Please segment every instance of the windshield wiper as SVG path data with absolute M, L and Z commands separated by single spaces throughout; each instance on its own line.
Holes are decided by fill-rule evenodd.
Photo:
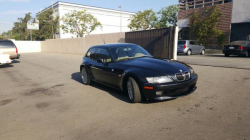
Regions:
M 125 58 L 117 60 L 118 61 L 124 61 L 132 59 L 130 58 Z

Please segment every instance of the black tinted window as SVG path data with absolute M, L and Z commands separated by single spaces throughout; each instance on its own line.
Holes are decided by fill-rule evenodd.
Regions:
M 189 44 L 191 45 L 195 45 L 195 41 L 190 41 Z
M 0 42 L 0 48 L 14 48 L 14 44 L 13 43 L 9 41 L 4 41 L 6 42 Z
M 105 62 L 107 63 L 111 62 L 111 58 L 108 51 L 106 50 L 108 49 L 101 48 L 97 48 L 96 53 L 96 59 L 102 59 L 104 63 Z
M 86 57 L 90 59 L 95 60 L 95 48 L 91 48 L 93 49 L 90 49 L 86 55 Z

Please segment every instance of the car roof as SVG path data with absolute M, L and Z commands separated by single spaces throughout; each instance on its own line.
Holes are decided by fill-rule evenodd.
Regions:
M 93 46 L 90 48 L 98 48 L 96 47 L 101 48 L 107 48 L 121 46 L 128 46 L 135 45 L 137 44 L 127 43 L 114 43 L 112 44 L 106 44 Z
M 0 38 L 0 42 L 7 42 L 5 41 L 13 42 L 10 40 L 1 40 Z

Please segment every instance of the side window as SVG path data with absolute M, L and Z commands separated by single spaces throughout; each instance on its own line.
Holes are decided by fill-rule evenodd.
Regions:
M 194 41 L 195 46 L 196 45 L 201 45 L 196 41 Z
M 4 41 L 6 42 L 0 42 L 0 48 L 14 48 L 15 47 L 13 43 L 9 41 Z
M 108 51 L 106 50 L 108 49 L 101 48 L 97 48 L 96 53 L 96 58 L 98 59 L 102 59 L 104 63 L 105 62 L 108 63 L 112 61 L 111 56 L 110 56 Z
M 191 45 L 195 45 L 195 42 L 194 41 L 190 41 L 189 44 Z
M 95 60 L 95 50 L 97 49 L 93 48 L 91 49 L 90 49 L 86 55 L 86 57 L 90 59 Z

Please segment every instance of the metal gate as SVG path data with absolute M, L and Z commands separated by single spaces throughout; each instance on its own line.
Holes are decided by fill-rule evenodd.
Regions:
M 157 58 L 161 58 L 161 59 L 165 58 L 172 59 L 174 58 L 174 54 L 175 34 L 175 27 L 171 27 L 169 28 L 157 29 L 140 31 L 130 32 L 126 32 L 125 37 L 125 42 L 127 43 L 131 43 L 139 45 L 145 49 L 152 55 Z

